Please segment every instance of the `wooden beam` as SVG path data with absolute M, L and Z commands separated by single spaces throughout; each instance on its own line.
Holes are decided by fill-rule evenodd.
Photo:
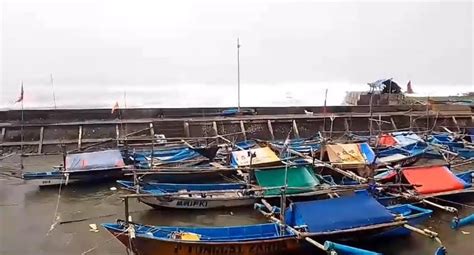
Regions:
M 240 126 L 242 134 L 243 134 L 244 140 L 247 140 L 247 137 L 244 123 L 241 119 L 240 122 Z
M 391 116 L 390 119 L 392 125 L 395 130 L 397 130 L 398 129 L 394 120 Z
M 43 143 L 44 137 L 44 127 L 43 125 L 40 129 L 40 135 L 38 147 L 38 154 L 42 154 Z
M 190 137 L 190 132 L 189 123 L 187 122 L 185 122 L 183 123 L 184 127 L 185 137 Z
M 271 120 L 269 120 L 271 119 L 267 120 L 267 123 L 271 138 L 273 140 L 275 139 L 273 130 Z
M 77 145 L 78 143 L 78 148 L 80 151 L 82 143 L 83 127 L 82 125 L 79 126 L 78 136 Z
M 293 118 L 292 122 L 293 126 L 293 130 L 296 138 L 300 138 L 298 127 L 296 122 Z
M 458 131 L 459 132 L 461 132 L 461 130 L 458 124 L 457 120 L 455 116 L 452 116 L 452 119 L 454 123 L 455 124 Z

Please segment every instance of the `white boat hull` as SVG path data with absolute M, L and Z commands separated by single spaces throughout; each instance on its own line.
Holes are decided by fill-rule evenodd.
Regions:
M 138 200 L 153 207 L 161 207 L 179 209 L 207 209 L 218 208 L 235 207 L 250 206 L 257 202 L 257 198 L 253 197 L 224 198 L 199 198 L 173 197 L 143 197 Z
M 66 185 L 66 181 L 65 178 L 63 179 L 36 179 L 26 180 L 27 184 L 28 183 L 42 187 L 47 186 L 54 186 L 61 185 L 62 182 L 62 185 Z M 77 181 L 74 180 L 68 180 L 67 184 L 70 184 Z

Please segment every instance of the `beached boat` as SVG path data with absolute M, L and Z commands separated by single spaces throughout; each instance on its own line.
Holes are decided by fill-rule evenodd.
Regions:
M 251 149 L 234 151 L 231 153 L 230 164 L 232 167 L 237 168 L 262 167 L 283 165 L 280 159 L 270 147 L 263 147 L 259 148 L 255 148 Z
M 412 132 L 395 132 L 381 135 L 378 139 L 378 146 L 375 150 L 378 165 L 398 165 L 407 166 L 415 163 L 419 159 L 424 156 L 429 149 L 428 145 L 419 137 L 419 136 Z
M 321 146 L 321 142 L 320 140 L 310 139 L 289 139 L 288 141 L 282 140 L 271 141 L 270 143 L 276 145 L 281 146 L 287 146 L 287 148 L 291 149 L 298 152 L 307 154 L 310 153 L 314 153 L 320 150 Z M 286 141 L 286 145 L 285 144 Z
M 453 173 L 447 166 L 441 165 L 433 165 L 431 166 L 423 166 L 405 167 L 398 171 L 393 169 L 379 174 L 375 176 L 376 181 L 380 183 L 401 183 L 414 185 L 411 187 L 405 187 L 403 191 L 407 194 L 411 194 L 412 200 L 419 200 L 428 198 L 439 197 L 449 198 L 450 200 L 465 199 L 474 200 L 474 189 L 473 185 L 474 174 L 474 170 L 465 171 L 460 173 Z M 396 194 L 400 193 L 400 190 L 392 190 L 388 189 L 378 195 L 378 199 L 385 204 L 398 203 L 403 196 L 393 195 L 387 195 L 387 193 Z
M 285 210 L 285 223 L 290 226 L 304 233 L 304 235 L 323 242 L 326 240 L 337 241 L 358 241 L 371 239 L 382 236 L 387 237 L 406 235 L 411 233 L 402 226 L 405 224 L 419 224 L 428 219 L 433 214 L 431 210 L 422 208 L 408 204 L 400 204 L 393 206 L 385 207 L 374 198 L 366 191 L 358 191 L 350 195 L 330 199 L 299 202 L 291 203 L 289 207 Z
M 124 172 L 122 171 L 125 166 L 122 156 L 119 150 L 103 150 L 105 151 L 86 152 L 74 154 L 67 154 L 65 158 L 65 168 L 61 167 L 57 168 L 52 171 L 42 172 L 26 172 L 22 174 L 23 179 L 30 183 L 40 186 L 47 186 L 64 184 L 93 182 L 118 179 L 124 177 Z
M 135 167 L 141 169 L 149 169 L 157 166 L 168 165 L 166 166 L 175 165 L 181 165 L 186 163 L 190 163 L 196 164 L 207 160 L 197 152 L 191 149 L 192 148 L 177 148 L 166 150 L 148 151 L 136 152 L 129 155 Z
M 243 226 L 221 227 L 173 227 L 151 226 L 136 224 L 131 225 L 124 222 L 119 222 L 115 224 L 103 224 L 102 226 L 114 235 L 122 244 L 131 249 L 138 254 L 145 255 L 162 255 L 166 254 L 183 255 L 201 255 L 205 254 L 222 255 L 236 254 L 241 255 L 283 255 L 299 249 L 301 241 L 297 240 L 294 234 L 289 231 L 281 231 L 279 224 L 271 223 Z M 130 228 L 132 228 L 134 233 L 134 238 L 130 239 Z
M 132 181 L 117 181 L 123 188 L 133 193 L 151 195 L 147 197 L 138 197 L 139 200 L 153 207 L 161 207 L 181 209 L 207 209 L 228 207 L 249 206 L 253 205 L 258 199 L 263 198 L 270 199 L 274 198 L 279 199 L 281 194 L 280 188 L 286 185 L 286 191 L 287 197 L 294 199 L 313 199 L 321 197 L 325 198 L 329 198 L 328 193 L 336 192 L 330 190 L 332 184 L 320 176 L 315 175 L 311 167 L 306 164 L 283 167 L 260 169 L 255 169 L 255 179 L 256 185 L 251 185 L 244 183 L 218 183 L 192 184 L 160 183 L 151 181 L 147 182 L 139 182 L 138 188 Z
M 227 168 L 219 165 L 215 166 L 208 163 L 195 166 L 190 166 L 164 167 L 149 169 L 128 169 L 130 176 L 133 172 L 143 181 L 148 182 L 173 183 L 181 183 L 185 184 L 188 183 L 195 184 L 202 183 L 223 182 L 224 179 L 231 178 L 235 175 L 237 175 L 237 171 L 232 168 Z
M 281 194 L 280 187 L 287 186 L 285 191 L 287 197 L 304 199 L 305 197 L 313 199 L 318 197 L 322 194 L 324 198 L 328 198 L 327 192 L 319 192 L 322 191 L 328 191 L 333 184 L 324 179 L 323 177 L 315 174 L 311 166 L 306 163 L 305 165 L 293 165 L 286 167 L 278 167 L 263 169 L 256 169 L 254 173 L 257 186 L 263 189 L 263 197 L 267 199 L 274 198 L 280 198 Z
M 474 146 L 468 142 L 461 139 L 457 139 L 454 135 L 447 133 L 441 133 L 437 134 L 433 134 L 428 138 L 428 142 L 436 145 L 440 145 L 444 148 L 454 153 L 460 157 L 464 159 L 469 159 L 474 158 Z
M 157 208 L 190 209 L 207 209 L 249 206 L 253 205 L 258 199 L 262 197 L 262 192 L 250 189 L 248 185 L 244 183 L 207 184 L 185 184 L 157 183 L 151 182 L 141 183 L 137 192 L 136 187 L 132 181 L 117 181 L 124 189 L 140 194 L 149 194 L 149 197 L 138 197 L 140 201 L 150 206 Z
M 405 235 L 410 232 L 402 229 L 405 223 L 419 223 L 429 218 L 433 211 L 409 205 L 403 205 L 387 208 L 380 204 L 365 192 L 359 192 L 352 196 L 318 201 L 292 203 L 286 211 L 286 227 L 276 223 L 261 224 L 245 226 L 219 227 L 180 227 L 150 226 L 120 221 L 113 224 L 101 224 L 124 245 L 138 254 L 145 255 L 160 255 L 164 254 L 189 255 L 207 254 L 220 255 L 236 254 L 243 255 L 281 255 L 307 248 L 309 248 L 307 242 L 297 237 L 310 237 L 319 241 L 334 240 L 358 240 L 370 238 Z

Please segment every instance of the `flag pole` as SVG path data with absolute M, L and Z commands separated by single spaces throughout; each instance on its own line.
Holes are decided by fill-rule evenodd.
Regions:
M 125 116 L 122 116 L 121 121 L 120 119 L 121 123 L 124 133 L 125 140 L 128 140 L 127 139 L 128 135 L 127 126 L 128 125 L 124 124 L 122 118 Z M 123 101 L 124 99 L 124 108 L 123 115 L 125 115 L 125 111 L 127 107 L 127 99 L 126 90 L 124 90 Z M 125 141 L 125 148 L 127 148 L 127 143 L 128 145 L 127 141 Z
M 23 150 L 24 144 L 23 146 L 24 140 L 24 102 L 23 104 L 24 98 L 23 81 L 21 83 L 21 138 L 20 151 L 21 149 L 20 156 L 20 169 L 22 170 L 24 169 L 23 158 Z
M 323 135 L 324 137 L 322 138 L 325 138 L 326 134 L 325 128 L 326 124 L 327 106 L 327 100 L 328 88 L 326 88 L 325 93 L 324 103 L 323 114 Z
M 53 99 L 54 107 L 55 111 L 57 108 L 55 94 L 53 79 L 53 75 L 51 72 L 50 77 L 50 81 L 52 89 L 52 93 Z
M 239 113 L 241 109 L 239 108 L 241 107 L 240 102 L 240 83 L 240 47 L 239 38 L 237 38 L 237 73 L 238 91 L 238 111 Z

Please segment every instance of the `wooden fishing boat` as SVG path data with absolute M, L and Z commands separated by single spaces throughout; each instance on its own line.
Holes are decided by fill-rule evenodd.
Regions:
M 227 255 L 231 254 L 240 255 L 283 255 L 299 250 L 301 241 L 297 240 L 294 235 L 289 230 L 282 232 L 278 224 L 270 223 L 245 226 L 219 227 L 169 227 L 149 226 L 137 224 L 128 224 L 120 221 L 115 224 L 102 224 L 102 226 L 114 235 L 122 244 L 131 249 L 138 254 L 145 255 L 201 255 L 205 254 L 222 255 Z M 131 238 L 129 228 L 133 228 L 134 238 Z
M 149 169 L 127 169 L 127 175 L 132 175 L 133 171 L 142 181 L 147 182 L 176 183 L 191 183 L 189 184 L 204 183 L 221 182 L 227 178 L 231 178 L 235 175 L 237 175 L 237 171 L 233 168 L 217 167 L 207 164 L 203 164 L 205 165 L 191 166 L 164 167 Z
M 474 146 L 468 142 L 456 137 L 452 134 L 448 133 L 440 133 L 431 135 L 428 139 L 428 142 L 437 145 L 439 145 L 448 150 L 452 152 L 458 156 L 464 159 L 469 159 L 474 158 Z
M 150 226 L 120 221 L 114 224 L 102 224 L 102 226 L 110 232 L 123 244 L 137 254 L 146 255 L 172 255 L 198 255 L 202 254 L 225 255 L 233 254 L 244 255 L 281 255 L 309 248 L 302 238 L 309 237 L 317 241 L 336 240 L 356 240 L 410 234 L 401 228 L 408 223 L 419 223 L 429 218 L 433 211 L 409 205 L 400 205 L 389 209 L 383 206 L 365 192 L 359 192 L 351 196 L 325 200 L 293 203 L 286 209 L 285 224 L 272 223 L 243 226 L 221 227 L 178 227 Z
M 322 176 L 315 174 L 311 166 L 306 161 L 305 164 L 292 165 L 287 167 L 259 168 L 254 171 L 255 182 L 257 186 L 263 189 L 263 197 L 266 199 L 279 199 L 281 195 L 280 187 L 286 186 L 286 197 L 299 201 L 301 200 L 325 198 L 329 198 L 328 194 L 333 193 L 330 189 L 334 187 L 334 183 L 329 182 Z
M 379 147 L 375 149 L 377 159 L 376 161 L 377 165 L 397 165 L 408 166 L 413 164 L 419 159 L 424 156 L 429 149 L 427 144 L 417 135 L 412 132 L 395 132 L 381 135 L 378 139 L 378 145 Z
M 288 148 L 298 152 L 307 154 L 312 153 L 314 153 L 320 150 L 321 146 L 321 142 L 320 140 L 312 139 L 289 139 L 288 141 L 282 140 L 271 141 L 270 143 L 274 145 L 280 146 L 287 146 Z M 286 145 L 285 144 L 286 141 Z
M 104 151 L 88 152 L 66 155 L 65 160 L 65 167 L 58 167 L 52 171 L 42 172 L 27 172 L 23 173 L 22 178 L 28 182 L 41 186 L 48 186 L 64 184 L 97 182 L 116 179 L 123 178 L 124 174 L 123 169 L 125 166 L 122 156 L 119 150 L 106 150 Z
M 385 204 L 393 204 L 402 201 L 410 200 L 413 202 L 429 198 L 433 198 L 437 197 L 444 198 L 451 200 L 474 200 L 474 189 L 473 185 L 474 174 L 474 170 L 470 170 L 459 173 L 453 173 L 446 165 L 434 165 L 430 166 L 423 166 L 405 167 L 398 171 L 393 169 L 375 176 L 375 179 L 380 183 L 399 183 L 412 184 L 412 187 L 405 187 L 402 191 L 406 195 L 397 195 L 401 190 L 385 189 L 377 195 L 378 200 Z
M 358 241 L 371 239 L 379 237 L 391 237 L 405 235 L 411 233 L 402 226 L 405 224 L 419 224 L 430 218 L 432 210 L 422 208 L 408 204 L 402 204 L 386 207 L 380 203 L 366 191 L 358 191 L 350 195 L 330 199 L 299 202 L 293 202 L 285 211 L 285 223 L 312 238 L 319 241 L 331 240 L 332 241 Z
M 183 184 L 161 183 L 148 182 L 139 184 L 138 194 L 148 194 L 153 196 L 145 197 L 138 197 L 140 201 L 150 206 L 157 208 L 190 209 L 206 209 L 223 208 L 247 206 L 252 206 L 258 199 L 262 197 L 262 191 L 251 190 L 246 183 L 205 184 Z M 116 181 L 124 188 L 132 192 L 138 192 L 132 181 Z
M 161 207 L 181 209 L 207 209 L 227 207 L 250 206 L 254 204 L 256 200 L 262 198 L 279 200 L 281 193 L 280 188 L 286 185 L 286 189 L 287 197 L 298 201 L 303 200 L 325 198 L 329 198 L 331 193 L 339 192 L 337 189 L 331 190 L 334 185 L 327 181 L 322 177 L 314 174 L 311 168 L 307 165 L 294 165 L 286 167 L 276 167 L 255 170 L 255 185 L 251 185 L 246 183 L 216 183 L 194 184 L 160 183 L 151 181 L 145 182 L 138 182 L 138 191 L 136 185 L 131 181 L 117 181 L 123 188 L 133 193 L 151 195 L 147 197 L 138 197 L 139 200 L 153 207 Z M 352 192 L 351 187 L 347 186 L 347 189 L 341 189 L 340 192 L 348 191 Z
M 207 159 L 197 152 L 191 149 L 192 148 L 176 148 L 168 150 L 149 151 L 137 152 L 129 155 L 133 163 L 134 167 L 141 169 L 148 169 L 152 168 L 156 166 L 160 166 L 181 165 L 192 162 L 195 164 L 206 161 Z

